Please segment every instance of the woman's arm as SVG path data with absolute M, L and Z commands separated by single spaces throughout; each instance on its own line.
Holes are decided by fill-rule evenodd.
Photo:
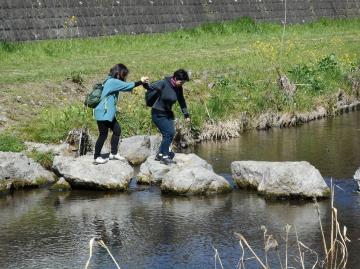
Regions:
M 135 86 L 135 82 L 126 82 L 116 79 L 112 79 L 107 82 L 111 85 L 107 85 L 110 89 L 108 93 L 109 94 L 111 94 L 119 91 L 128 92 L 132 90 Z
M 140 81 L 134 82 L 125 82 L 121 80 L 115 79 L 110 80 L 109 83 L 111 83 L 111 85 L 109 85 L 110 89 L 111 89 L 108 94 L 112 94 L 112 93 L 120 91 L 124 92 L 128 92 L 133 90 L 134 88 L 139 86 L 142 85 L 148 81 L 148 78 L 146 77 L 142 77 Z
M 177 91 L 179 91 L 178 94 L 178 102 L 180 106 L 182 112 L 185 118 L 190 118 L 190 115 L 187 109 L 187 105 L 183 94 L 183 90 L 182 88 Z

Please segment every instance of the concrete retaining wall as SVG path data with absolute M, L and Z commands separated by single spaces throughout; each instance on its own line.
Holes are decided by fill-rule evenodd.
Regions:
M 122 33 L 147 33 L 168 31 L 196 26 L 202 23 L 209 22 L 228 20 L 240 17 L 248 16 L 258 20 L 272 21 L 280 23 L 284 15 L 284 0 L 79 0 L 0 0 L 0 39 L 8 41 L 19 40 L 54 39 L 61 38 L 112 35 Z M 360 0 L 287 0 L 289 22 L 307 22 L 321 17 L 338 18 L 354 17 L 360 15 Z

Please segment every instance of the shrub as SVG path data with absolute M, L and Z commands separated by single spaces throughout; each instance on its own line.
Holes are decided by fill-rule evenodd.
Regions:
M 330 88 L 331 88 L 332 84 L 335 84 L 342 80 L 342 76 L 341 72 L 340 67 L 336 59 L 334 54 L 330 54 L 314 64 L 300 64 L 296 65 L 288 71 L 292 77 L 293 80 L 302 87 L 306 87 L 311 89 L 315 93 L 321 93 Z
M 331 54 L 322 59 L 317 63 L 318 70 L 321 71 L 337 71 L 339 67 L 339 66 L 334 54 Z

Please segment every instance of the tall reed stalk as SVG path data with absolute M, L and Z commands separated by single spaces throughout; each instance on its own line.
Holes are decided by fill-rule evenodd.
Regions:
M 245 236 L 239 233 L 235 233 L 239 240 L 239 244 L 241 249 L 241 256 L 236 269 L 246 269 L 247 263 L 250 260 L 255 260 L 258 264 L 259 268 L 265 269 L 276 268 L 287 269 L 291 268 L 312 269 L 319 267 L 329 269 L 345 269 L 347 265 L 349 254 L 347 245 L 350 240 L 347 235 L 347 227 L 341 225 L 338 216 L 338 210 L 334 207 L 335 190 L 335 186 L 331 181 L 331 198 L 330 202 L 331 210 L 331 224 L 330 233 L 326 239 L 319 208 L 317 201 L 315 202 L 316 210 L 318 215 L 319 225 L 322 237 L 323 253 L 320 254 L 312 249 L 299 239 L 298 233 L 295 225 L 294 227 L 294 231 L 296 242 L 292 247 L 298 254 L 294 257 L 288 254 L 290 246 L 289 241 L 289 234 L 293 226 L 287 225 L 285 226 L 284 247 L 284 252 L 282 256 L 279 250 L 279 244 L 273 235 L 268 235 L 266 227 L 262 226 L 261 229 L 264 233 L 264 244 L 265 254 L 263 258 L 258 254 L 255 251 L 246 239 Z M 278 263 L 270 265 L 268 255 L 271 250 L 275 251 L 278 258 Z M 293 257 L 296 265 L 290 265 L 289 257 Z M 221 261 L 218 252 L 216 253 L 218 260 Z M 250 254 L 249 258 L 244 254 L 248 252 Z M 285 257 L 283 262 L 281 257 Z

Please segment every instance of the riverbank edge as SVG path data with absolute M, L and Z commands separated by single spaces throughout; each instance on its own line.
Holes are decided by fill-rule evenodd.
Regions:
M 351 102 L 346 104 L 338 104 L 336 108 L 330 111 L 323 107 L 319 107 L 315 110 L 307 112 L 287 112 L 283 113 L 275 112 L 266 112 L 254 117 L 250 117 L 245 113 L 241 114 L 239 118 L 223 121 L 205 123 L 203 128 L 197 137 L 193 136 L 192 132 L 188 126 L 182 125 L 177 125 L 177 133 L 176 146 L 178 147 L 185 148 L 199 143 L 213 141 L 225 141 L 231 139 L 240 137 L 244 133 L 252 130 L 265 131 L 274 128 L 283 128 L 298 127 L 306 123 L 321 119 L 335 117 L 343 115 L 343 114 L 360 110 L 360 99 L 356 99 Z
M 353 97 L 351 101 L 343 104 L 338 103 L 335 108 L 329 109 L 319 106 L 316 110 L 305 112 L 265 112 L 259 115 L 253 116 L 242 112 L 237 118 L 220 121 L 209 121 L 204 124 L 202 130 L 198 131 L 193 129 L 191 123 L 190 125 L 181 121 L 176 121 L 176 133 L 173 144 L 176 151 L 181 151 L 187 148 L 192 148 L 201 143 L 215 141 L 224 141 L 240 137 L 243 134 L 252 130 L 265 131 L 275 128 L 281 128 L 300 127 L 301 125 L 326 118 L 337 117 L 349 112 L 360 111 L 360 99 Z M 55 144 L 49 144 L 38 142 L 34 142 L 45 146 L 49 146 L 49 152 L 55 150 L 56 152 L 61 150 L 63 143 Z M 96 135 L 91 133 L 89 137 L 91 142 L 90 148 L 93 148 L 96 140 Z M 24 141 L 25 148 L 28 148 L 32 141 Z M 129 139 L 138 136 L 123 137 L 122 139 Z M 59 150 L 55 149 L 59 146 Z

